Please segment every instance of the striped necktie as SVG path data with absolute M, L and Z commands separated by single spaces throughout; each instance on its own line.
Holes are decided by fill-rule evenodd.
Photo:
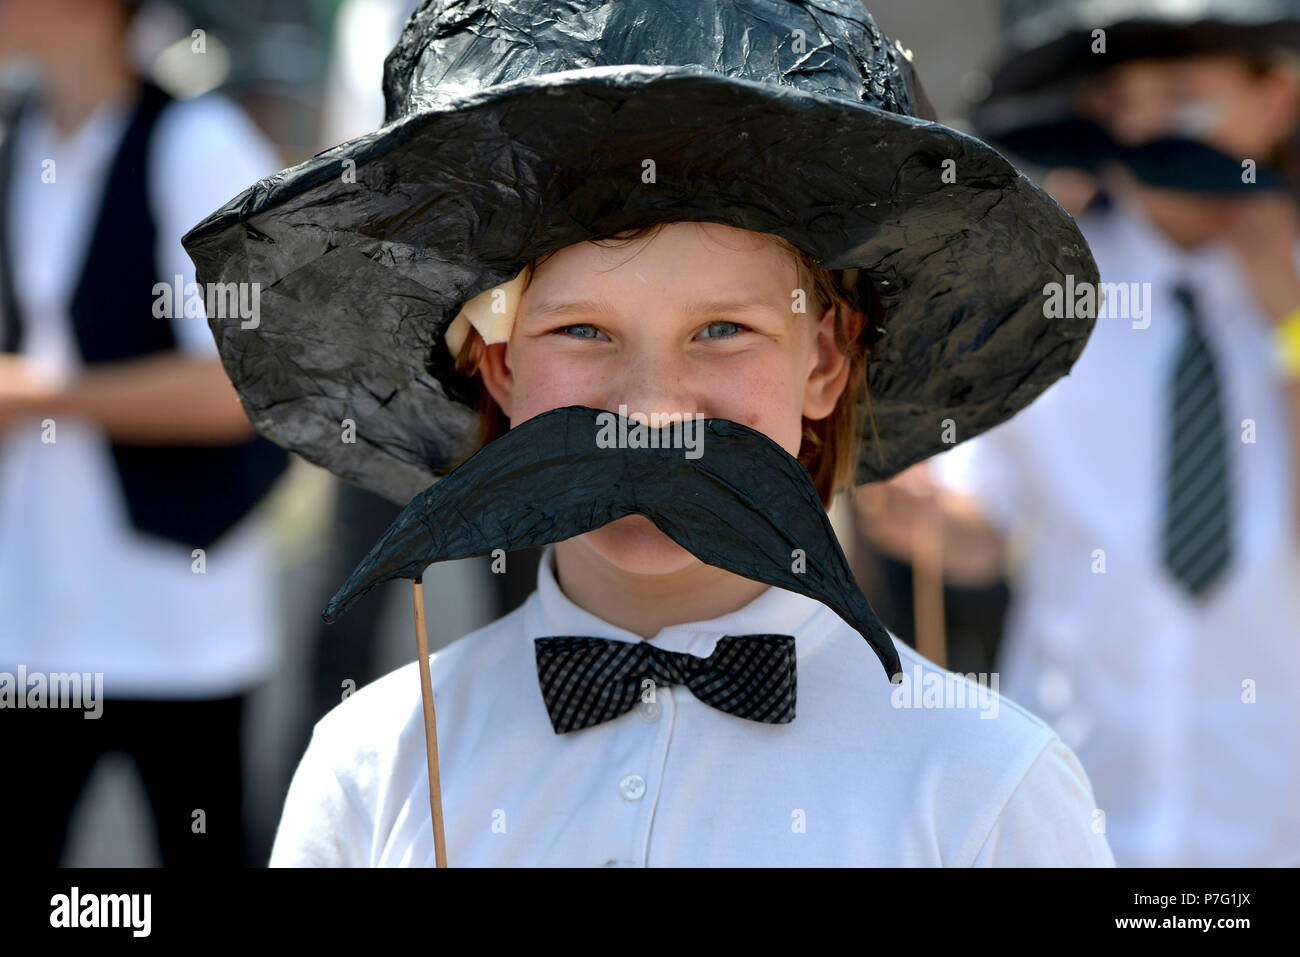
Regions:
M 555 732 L 561 734 L 611 720 L 630 711 L 644 692 L 647 680 L 660 685 L 685 685 L 701 702 L 738 717 L 768 723 L 788 723 L 794 720 L 796 695 L 796 645 L 794 637 L 786 635 L 723 636 L 708 658 L 658 648 L 648 641 L 628 642 L 587 636 L 565 636 L 534 639 L 540 688 Z
M 1216 363 L 1198 317 L 1194 293 L 1184 283 L 1173 290 L 1186 318 L 1185 331 L 1173 370 L 1164 495 L 1165 504 L 1163 534 L 1165 564 L 1174 578 L 1198 598 L 1223 571 L 1231 558 L 1231 497 L 1229 463 L 1229 431 L 1225 420 Z

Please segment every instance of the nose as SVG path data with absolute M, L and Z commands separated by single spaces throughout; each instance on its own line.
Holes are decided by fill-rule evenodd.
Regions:
M 611 377 L 605 397 L 605 409 L 617 412 L 620 406 L 626 406 L 625 414 L 629 416 L 638 413 L 649 416 L 655 413 L 693 415 L 698 411 L 708 415 L 707 400 L 700 387 L 699 378 L 682 352 L 661 339 L 655 338 L 627 351 Z

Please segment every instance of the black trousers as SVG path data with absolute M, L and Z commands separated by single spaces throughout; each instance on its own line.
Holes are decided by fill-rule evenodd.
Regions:
M 0 793 L 0 815 L 8 845 L 17 852 L 13 859 L 56 867 L 64 854 L 70 816 L 98 759 L 109 751 L 122 751 L 133 759 L 151 805 L 162 862 L 164 867 L 245 866 L 249 864 L 243 809 L 243 779 L 240 745 L 241 726 L 247 694 L 229 698 L 179 701 L 104 699 L 100 718 L 88 719 L 80 709 L 0 709 L 0 749 L 9 772 Z

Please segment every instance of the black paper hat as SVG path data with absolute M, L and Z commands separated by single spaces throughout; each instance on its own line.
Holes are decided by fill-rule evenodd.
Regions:
M 1076 157 L 1112 148 L 1112 144 L 1079 142 L 1100 134 L 1078 122 L 1071 112 L 1071 92 L 1075 82 L 1126 61 L 1142 58 L 1164 58 L 1223 52 L 1265 54 L 1277 49 L 1300 50 L 1300 0 L 1002 0 L 1003 54 L 992 75 L 989 93 L 972 112 L 972 123 L 979 134 L 1031 161 L 1052 165 L 1067 159 L 1072 147 Z M 1104 39 L 1104 52 L 1095 44 Z
M 865 442 L 857 481 L 879 480 L 945 449 L 945 419 L 963 441 L 1008 419 L 1069 370 L 1084 346 L 1093 321 L 1044 318 L 1045 283 L 1097 281 L 1096 264 L 1074 223 L 1050 198 L 980 140 L 915 115 L 927 107 L 906 55 L 883 35 L 858 0 L 680 0 L 554 3 L 550 0 L 428 0 L 412 16 L 385 65 L 386 125 L 255 184 L 197 225 L 182 239 L 202 283 L 259 283 L 261 318 L 255 329 L 239 317 L 208 317 L 225 366 L 255 427 L 273 441 L 357 484 L 403 504 L 467 455 L 477 427 L 473 384 L 454 371 L 444 335 L 466 300 L 512 279 L 535 257 L 615 230 L 677 219 L 716 222 L 785 237 L 830 269 L 859 269 L 857 282 L 874 282 L 888 314 L 867 366 L 873 414 L 881 443 Z M 655 182 L 642 181 L 646 159 L 656 162 Z M 341 440 L 347 419 L 355 423 L 355 442 Z
M 1002 0 L 1003 57 L 992 78 L 991 97 L 1013 95 L 1093 73 L 1129 59 L 1178 56 L 1234 50 L 1260 53 L 1274 47 L 1300 48 L 1300 3 L 1295 0 Z M 1094 34 L 1098 30 L 1105 30 L 1105 52 L 1094 52 Z

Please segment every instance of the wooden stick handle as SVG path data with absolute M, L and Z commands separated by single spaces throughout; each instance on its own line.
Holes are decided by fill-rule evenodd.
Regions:
M 430 671 L 422 580 L 413 579 L 413 603 L 426 739 L 426 746 L 429 780 L 430 805 L 432 814 L 435 846 L 436 867 L 447 868 L 438 760 L 436 721 Z
M 946 667 L 946 638 L 942 556 L 943 552 L 942 527 L 938 522 L 924 521 L 918 524 L 913 542 L 913 603 L 916 651 L 941 667 Z

